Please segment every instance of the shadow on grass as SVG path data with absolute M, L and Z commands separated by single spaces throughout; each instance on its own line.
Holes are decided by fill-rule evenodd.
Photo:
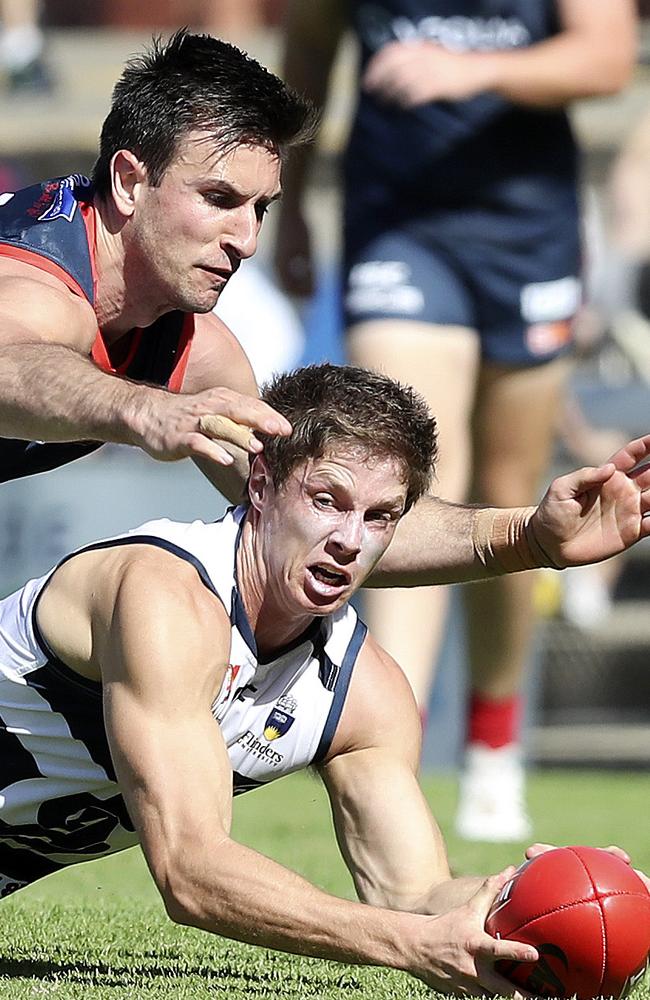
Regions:
M 164 965 L 153 963 L 126 965 L 116 961 L 79 962 L 0 958 L 0 977 L 60 982 L 65 981 L 71 984 L 127 988 L 147 981 L 162 980 L 167 987 L 171 987 L 175 979 L 186 981 L 188 976 L 204 980 L 206 984 L 227 984 L 231 989 L 238 986 L 246 990 L 249 996 L 268 996 L 269 984 L 275 979 L 288 985 L 291 979 L 285 968 L 281 974 L 267 966 L 257 971 L 243 967 L 237 967 L 227 960 L 221 967 L 209 967 L 202 963 L 192 963 L 184 959 Z M 321 997 L 325 983 L 345 989 L 347 993 L 364 989 L 363 984 L 353 975 L 338 972 L 330 977 L 316 975 L 312 978 L 301 973 L 295 976 L 295 983 L 301 997 Z

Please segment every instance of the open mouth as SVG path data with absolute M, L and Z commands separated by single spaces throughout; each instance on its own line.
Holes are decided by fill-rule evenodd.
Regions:
M 332 569 L 321 564 L 316 564 L 307 568 L 314 580 L 327 588 L 339 589 L 348 585 L 349 581 L 349 577 L 346 573 Z
M 341 586 L 348 582 L 345 573 L 337 573 L 336 570 L 326 569 L 325 566 L 310 566 L 310 568 L 317 580 L 322 580 L 323 583 L 332 583 Z

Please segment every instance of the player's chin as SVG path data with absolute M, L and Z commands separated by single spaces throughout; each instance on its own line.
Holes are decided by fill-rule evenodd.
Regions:
M 219 299 L 222 289 L 213 289 L 201 296 L 195 296 L 191 301 L 189 305 L 185 305 L 182 311 L 197 314 L 206 314 L 211 312 L 215 307 Z
M 183 312 L 199 314 L 206 314 L 212 311 L 216 305 L 226 282 L 220 281 L 219 283 L 208 287 L 196 287 L 188 288 L 177 297 L 176 308 Z
M 349 598 L 344 596 L 334 598 L 326 598 L 320 597 L 316 599 L 307 598 L 304 603 L 304 609 L 312 615 L 316 617 L 329 615 L 337 611 L 346 604 Z
M 350 598 L 354 589 L 349 586 L 336 588 L 320 587 L 315 584 L 307 570 L 302 589 L 302 600 L 304 609 L 314 616 L 325 616 L 339 610 Z

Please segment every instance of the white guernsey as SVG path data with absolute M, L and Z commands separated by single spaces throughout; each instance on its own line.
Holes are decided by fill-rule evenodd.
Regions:
M 74 672 L 52 652 L 37 623 L 37 605 L 51 577 L 51 572 L 0 602 L 0 716 L 3 726 L 2 798 L 0 836 L 0 893 L 4 895 L 62 866 L 121 850 L 138 842 L 138 835 L 121 796 L 104 727 L 101 683 Z M 353 669 L 367 630 L 348 604 L 331 616 L 315 618 L 302 636 L 267 657 L 259 656 L 236 581 L 236 551 L 246 510 L 242 506 L 215 523 L 154 521 L 115 539 L 104 540 L 79 551 L 87 553 L 133 545 L 158 547 L 191 564 L 203 585 L 221 601 L 231 623 L 230 657 L 221 686 L 210 707 L 230 756 L 235 795 L 294 771 L 322 761 L 326 756 L 342 710 Z

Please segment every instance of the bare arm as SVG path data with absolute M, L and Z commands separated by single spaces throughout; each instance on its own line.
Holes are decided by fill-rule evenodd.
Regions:
M 248 397 L 257 398 L 259 393 L 253 370 L 244 349 L 229 328 L 214 314 L 196 317 L 196 328 L 182 389 L 191 394 L 203 392 L 213 386 L 226 384 L 232 389 Z M 195 464 L 211 483 L 232 503 L 240 502 L 244 494 L 249 471 L 249 454 L 231 443 L 224 446 L 234 459 L 232 465 L 222 466 L 198 457 L 194 458 Z
M 206 413 L 221 413 L 235 420 L 274 433 L 287 433 L 289 424 L 257 398 L 246 397 L 231 388 L 214 386 L 200 393 L 177 395 L 160 388 L 137 384 L 101 371 L 89 357 L 97 329 L 95 315 L 90 305 L 47 274 L 42 278 L 36 268 L 11 262 L 0 262 L 0 344 L 3 362 L 0 383 L 0 436 L 46 441 L 98 440 L 137 445 L 160 460 L 172 460 L 195 454 L 216 463 L 230 464 L 233 457 L 199 431 L 199 417 Z M 252 450 L 262 447 L 255 443 Z
M 377 920 L 367 940 L 354 947 L 353 921 L 360 908 L 328 896 L 288 871 L 229 838 L 233 778 L 225 746 L 209 709 L 229 656 L 230 624 L 224 610 L 196 579 L 195 573 L 166 560 L 165 586 L 141 561 L 128 567 L 118 591 L 113 618 L 98 651 L 104 682 L 107 726 L 118 777 L 142 841 L 144 852 L 170 915 L 175 920 L 251 943 L 347 960 L 378 961 L 390 955 L 391 931 L 388 921 Z M 202 628 L 186 628 L 187 621 L 202 623 Z M 144 608 L 142 593 L 149 594 Z
M 635 6 L 630 0 L 557 0 L 562 31 L 558 35 L 527 50 L 515 50 L 503 55 L 491 70 L 494 82 L 486 89 L 493 89 L 512 102 L 544 106 L 564 104 L 574 99 L 617 93 L 629 82 L 637 54 L 637 20 Z
M 515 103 L 541 107 L 565 105 L 574 99 L 616 93 L 629 81 L 637 50 L 635 9 L 631 0 L 557 0 L 561 29 L 557 35 L 529 47 L 491 52 L 451 52 L 433 43 L 424 41 L 416 44 L 395 42 L 382 49 L 368 65 L 363 81 L 365 88 L 407 108 L 433 100 L 462 100 L 490 90 Z
M 443 837 L 418 785 L 417 770 L 421 747 L 421 726 L 417 708 L 408 681 L 394 660 L 368 634 L 358 658 L 342 716 L 327 760 L 320 770 L 329 794 L 339 846 L 353 877 L 358 895 L 363 901 L 374 905 L 425 913 L 430 912 L 429 897 L 432 887 L 451 880 Z M 464 902 L 468 894 L 460 894 L 459 901 Z M 408 851 L 403 850 L 406 839 L 409 845 Z
M 199 583 L 193 570 L 168 554 L 155 551 L 119 557 L 124 560 L 107 592 L 96 597 L 96 588 L 88 585 L 92 610 L 93 659 L 99 664 L 103 678 L 107 732 L 120 786 L 137 829 L 150 867 L 171 919 L 239 940 L 287 951 L 355 963 L 383 965 L 409 970 L 438 982 L 433 970 L 448 957 L 451 924 L 458 931 L 454 917 L 431 918 L 350 902 L 324 893 L 287 869 L 232 840 L 229 835 L 232 789 L 232 775 L 225 745 L 210 710 L 229 656 L 230 624 L 222 605 Z M 494 948 L 511 955 L 514 945 L 494 941 Z
M 476 515 L 476 508 L 451 503 L 435 496 L 425 496 L 400 520 L 390 545 L 365 585 L 371 587 L 399 586 L 403 587 L 471 581 L 486 578 L 491 575 L 477 558 L 472 542 L 473 527 Z
M 359 656 L 344 710 L 329 756 L 321 771 L 330 799 L 338 842 L 360 898 L 371 905 L 426 914 L 446 914 L 451 937 L 438 951 L 435 977 L 421 977 L 443 989 L 448 978 L 500 993 L 510 988 L 494 971 L 495 947 L 500 944 L 484 932 L 484 923 L 500 876 L 487 880 L 480 878 L 451 878 L 443 838 L 419 786 L 416 771 L 419 758 L 421 728 L 418 712 L 409 684 L 394 660 L 368 636 Z
M 425 497 L 402 519 L 390 544 L 369 582 L 369 586 L 410 586 L 468 581 L 543 566 L 561 568 L 598 562 L 624 551 L 650 534 L 650 472 L 647 465 L 650 459 L 650 434 L 628 443 L 599 468 L 587 467 L 554 479 L 538 507 L 502 509 L 471 507 L 449 504 L 434 497 Z
M 345 26 L 345 0 L 289 0 L 287 10 L 283 77 L 290 86 L 310 99 L 320 113 L 324 108 L 329 78 L 339 42 Z M 314 145 L 305 145 L 291 151 L 287 162 L 283 169 L 283 193 L 278 220 L 275 255 L 276 267 L 283 287 L 294 295 L 309 295 L 313 290 L 313 276 L 311 270 L 311 246 L 307 224 L 303 212 L 303 200 L 309 169 L 314 153 Z

